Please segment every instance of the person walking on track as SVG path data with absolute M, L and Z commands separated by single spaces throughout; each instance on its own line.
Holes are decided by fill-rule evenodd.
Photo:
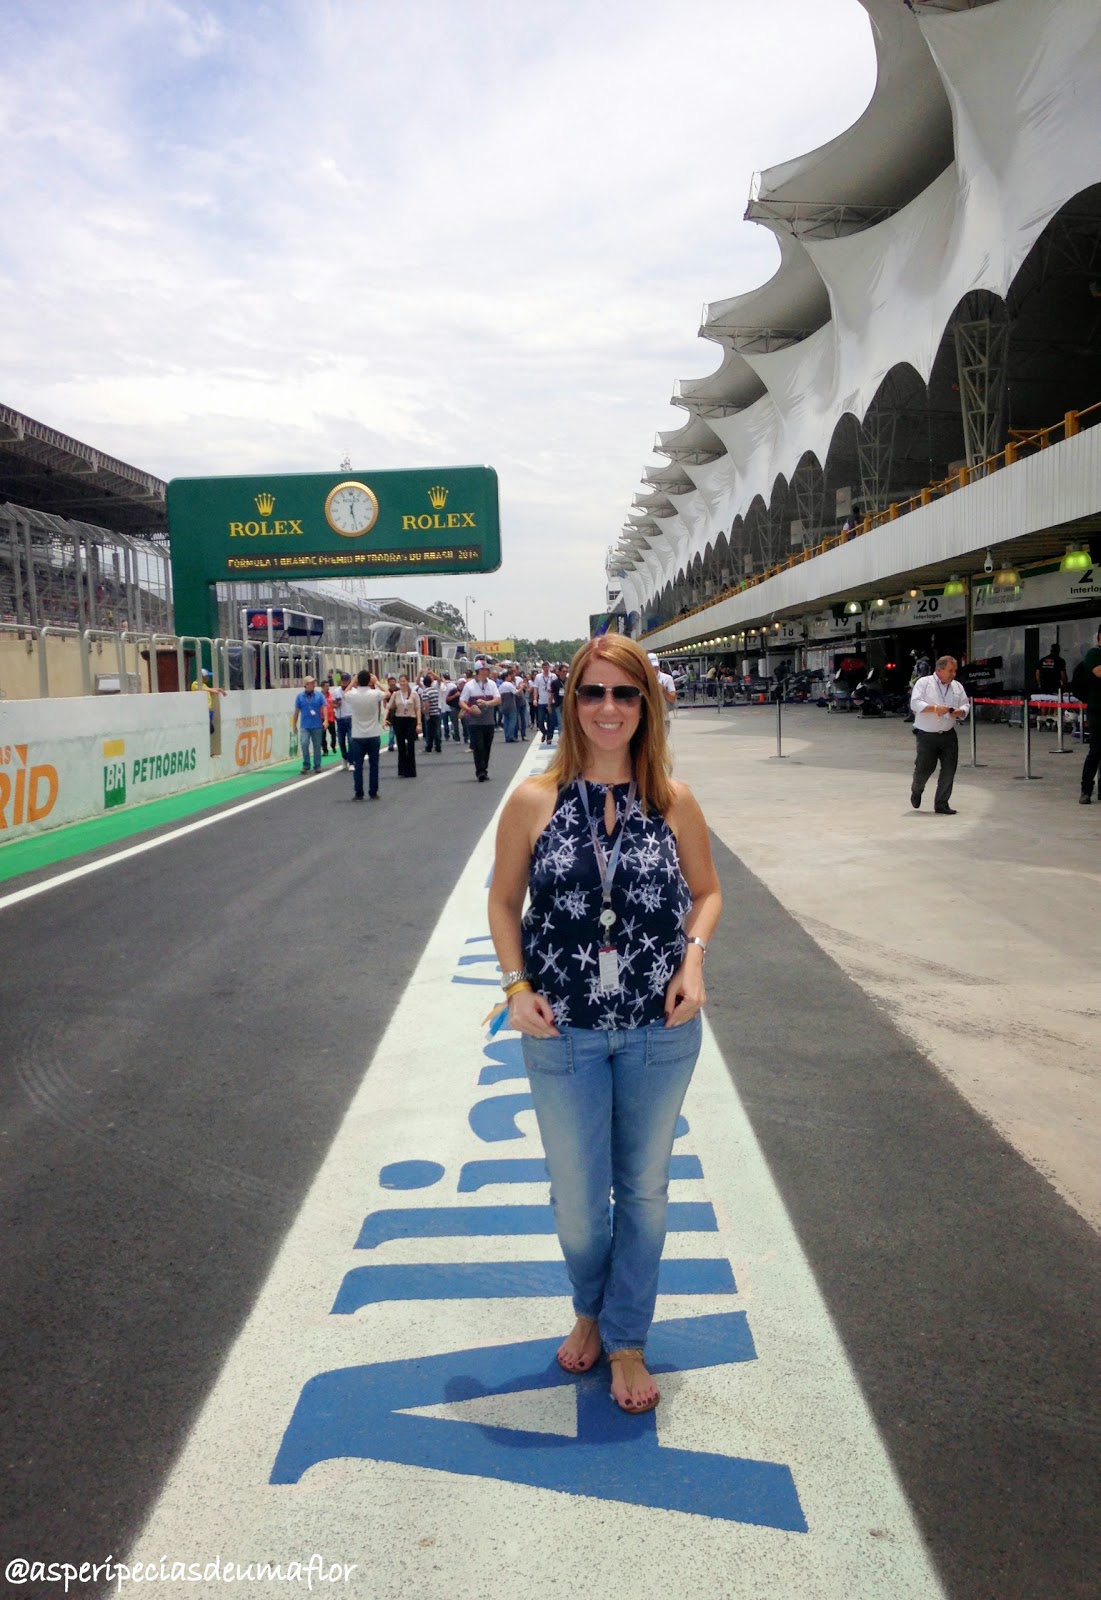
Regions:
M 303 689 L 296 695 L 291 722 L 292 730 L 298 733 L 303 775 L 309 772 L 312 752 L 314 772 L 320 772 L 324 744 L 325 700 L 323 694 L 317 689 L 315 677 L 311 675 L 304 679 Z
M 914 733 L 917 745 L 911 788 L 911 806 L 919 810 L 924 787 L 939 763 L 940 769 L 934 801 L 934 812 L 943 815 L 956 815 L 950 801 L 958 760 L 958 741 L 955 724 L 967 716 L 970 706 L 966 692 L 956 678 L 957 664 L 955 658 L 945 655 L 938 658 L 934 672 L 917 680 L 911 692 L 911 708 L 914 714 Z
M 501 703 L 496 684 L 491 680 L 488 668 L 484 662 L 478 668 L 474 677 L 463 688 L 460 700 L 460 708 L 464 717 L 474 761 L 476 777 L 479 782 L 487 781 L 490 752 L 494 735 L 495 714 Z
M 404 673 L 399 676 L 397 689 L 390 696 L 386 710 L 386 719 L 393 731 L 398 746 L 398 778 L 416 778 L 416 741 L 422 729 L 421 698 L 411 686 L 408 676 Z

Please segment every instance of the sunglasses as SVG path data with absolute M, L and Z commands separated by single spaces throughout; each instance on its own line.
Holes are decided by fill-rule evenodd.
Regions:
M 642 690 L 634 685 L 616 685 L 607 690 L 603 684 L 589 683 L 577 686 L 576 694 L 578 699 L 585 703 L 595 704 L 601 703 L 609 693 L 614 701 L 623 704 L 636 704 L 641 698 Z

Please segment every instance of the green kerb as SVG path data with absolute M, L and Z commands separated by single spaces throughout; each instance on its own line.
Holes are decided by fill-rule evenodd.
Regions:
M 245 798 L 299 774 L 299 762 L 294 761 L 211 784 L 0 845 L 0 882 L 42 869 L 239 799 Z

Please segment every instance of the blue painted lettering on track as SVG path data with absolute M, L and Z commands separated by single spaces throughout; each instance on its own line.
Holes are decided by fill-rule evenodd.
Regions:
M 468 1119 L 471 1128 L 478 1138 L 486 1142 L 499 1142 L 513 1140 L 525 1137 L 516 1124 L 516 1117 L 523 1112 L 535 1110 L 531 1094 L 523 1093 L 505 1095 L 479 1100 L 471 1108 Z
M 350 1315 L 371 1304 L 403 1301 L 551 1297 L 568 1296 L 571 1292 L 564 1260 L 529 1262 L 359 1266 L 346 1273 L 332 1308 L 332 1315 Z M 668 1259 L 659 1266 L 659 1295 L 701 1295 L 737 1293 L 730 1262 L 721 1258 Z
M 355 1245 L 356 1249 L 372 1249 L 391 1240 L 457 1237 L 553 1236 L 556 1230 L 552 1208 L 549 1204 L 457 1207 L 389 1208 L 370 1213 L 365 1219 Z M 667 1210 L 667 1232 L 672 1233 L 717 1232 L 717 1224 L 713 1208 L 708 1202 L 669 1202 Z
M 531 1094 L 510 1094 L 478 1100 L 471 1108 L 468 1119 L 472 1130 L 484 1142 L 500 1142 L 526 1137 L 516 1124 L 516 1117 L 523 1112 L 535 1110 Z M 681 1113 L 675 1126 L 674 1138 L 679 1139 L 691 1131 L 686 1119 Z
M 786 1464 L 660 1446 L 655 1415 L 628 1416 L 611 1400 L 604 1364 L 579 1378 L 556 1365 L 557 1338 L 484 1347 L 320 1372 L 301 1391 L 271 1471 L 271 1484 L 296 1484 L 312 1466 L 340 1457 L 387 1462 L 794 1532 L 808 1528 L 791 1471 Z M 346 1271 L 339 1285 L 330 1314 L 347 1317 L 384 1303 L 566 1298 L 570 1289 L 564 1261 L 558 1260 L 365 1264 Z M 372 1251 L 393 1241 L 554 1237 L 551 1205 L 426 1205 L 371 1210 L 362 1225 L 354 1248 Z M 647 1343 L 647 1365 L 657 1374 L 754 1362 L 758 1357 L 745 1312 L 712 1312 L 653 1324 Z M 407 1412 L 494 1397 L 564 1388 L 576 1395 L 577 1436 Z M 663 1260 L 658 1278 L 660 1296 L 726 1296 L 738 1293 L 729 1259 L 714 1255 Z M 469 1130 L 484 1144 L 531 1139 L 539 1149 L 537 1132 L 521 1132 L 517 1118 L 534 1108 L 528 1092 L 480 1093 L 468 1111 Z M 461 1163 L 456 1191 L 471 1194 L 496 1184 L 549 1184 L 543 1155 L 466 1161 Z M 519 1038 L 496 1038 L 483 1047 L 477 1089 L 526 1078 Z M 378 1178 L 382 1189 L 426 1189 L 440 1183 L 447 1170 L 438 1161 L 405 1159 L 384 1164 Z M 672 1201 L 668 1207 L 668 1231 L 674 1235 L 717 1235 L 716 1213 L 707 1201 Z M 670 1179 L 700 1181 L 705 1175 L 698 1155 L 673 1155 Z M 498 988 L 496 979 L 452 971 L 451 983 Z M 490 950 L 457 956 L 458 969 L 496 961 Z M 677 1140 L 691 1132 L 683 1114 L 675 1125 Z M 474 935 L 464 945 L 489 944 L 488 935 Z
M 654 1415 L 626 1416 L 609 1396 L 606 1371 L 596 1371 L 579 1379 L 556 1367 L 557 1340 L 540 1340 L 336 1370 L 317 1376 L 304 1386 L 270 1476 L 273 1484 L 294 1484 L 314 1465 L 340 1457 L 386 1461 L 679 1512 L 797 1532 L 808 1531 L 792 1476 L 786 1465 L 660 1446 Z M 654 1324 L 648 1343 L 648 1362 L 654 1374 L 726 1365 L 757 1359 L 745 1312 L 731 1312 Z M 407 1409 L 555 1388 L 570 1385 L 577 1398 L 577 1437 L 531 1432 L 463 1421 L 403 1415 Z
M 459 1193 L 476 1192 L 486 1186 L 501 1183 L 546 1183 L 550 1180 L 543 1157 L 533 1158 L 511 1158 L 465 1162 L 461 1170 L 457 1187 Z
M 439 1162 L 420 1160 L 407 1160 L 389 1164 L 381 1169 L 379 1177 L 380 1187 L 402 1190 L 425 1188 L 437 1184 L 445 1173 L 445 1169 Z
M 461 1169 L 457 1188 L 460 1193 L 476 1192 L 485 1187 L 501 1183 L 548 1183 L 549 1179 L 544 1158 L 503 1158 L 465 1162 Z M 703 1178 L 702 1166 L 698 1157 L 693 1155 L 674 1155 L 671 1160 L 669 1176 L 671 1180 L 691 1180 Z
M 526 1073 L 522 1063 L 520 1065 L 496 1064 L 486 1066 L 481 1070 L 478 1080 L 479 1086 L 491 1086 L 502 1081 L 521 1079 L 526 1080 Z

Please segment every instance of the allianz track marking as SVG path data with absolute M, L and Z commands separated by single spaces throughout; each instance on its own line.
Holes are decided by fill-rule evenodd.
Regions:
M 289 783 L 285 786 L 182 826 L 76 868 L 70 869 L 35 884 L 0 897 L 0 911 L 34 897 L 198 831 L 253 808 L 301 790 L 307 784 Z M 339 769 L 335 767 L 310 777 L 309 783 L 330 776 Z
M 365 1054 L 371 1066 L 221 1370 L 128 1560 L 268 1559 L 357 1563 L 343 1594 L 357 1600 L 471 1600 L 522 1593 L 530 1600 L 555 1600 L 583 1573 L 586 1586 L 630 1600 L 665 1600 L 672 1591 L 741 1600 L 807 1594 L 826 1600 L 945 1600 L 908 1507 L 708 1026 L 671 1178 L 672 1221 L 650 1350 L 662 1377 L 663 1404 L 647 1418 L 623 1418 L 610 1404 L 606 1366 L 579 1384 L 558 1371 L 552 1356 L 570 1316 L 558 1246 L 535 1222 L 549 1195 L 516 1035 L 486 1041 L 479 1023 L 487 998 L 454 983 L 461 957 L 486 948 L 485 882 L 493 851 L 496 815 L 471 855 L 383 1036 Z M 286 1600 L 285 1585 L 258 1583 L 249 1593 Z

